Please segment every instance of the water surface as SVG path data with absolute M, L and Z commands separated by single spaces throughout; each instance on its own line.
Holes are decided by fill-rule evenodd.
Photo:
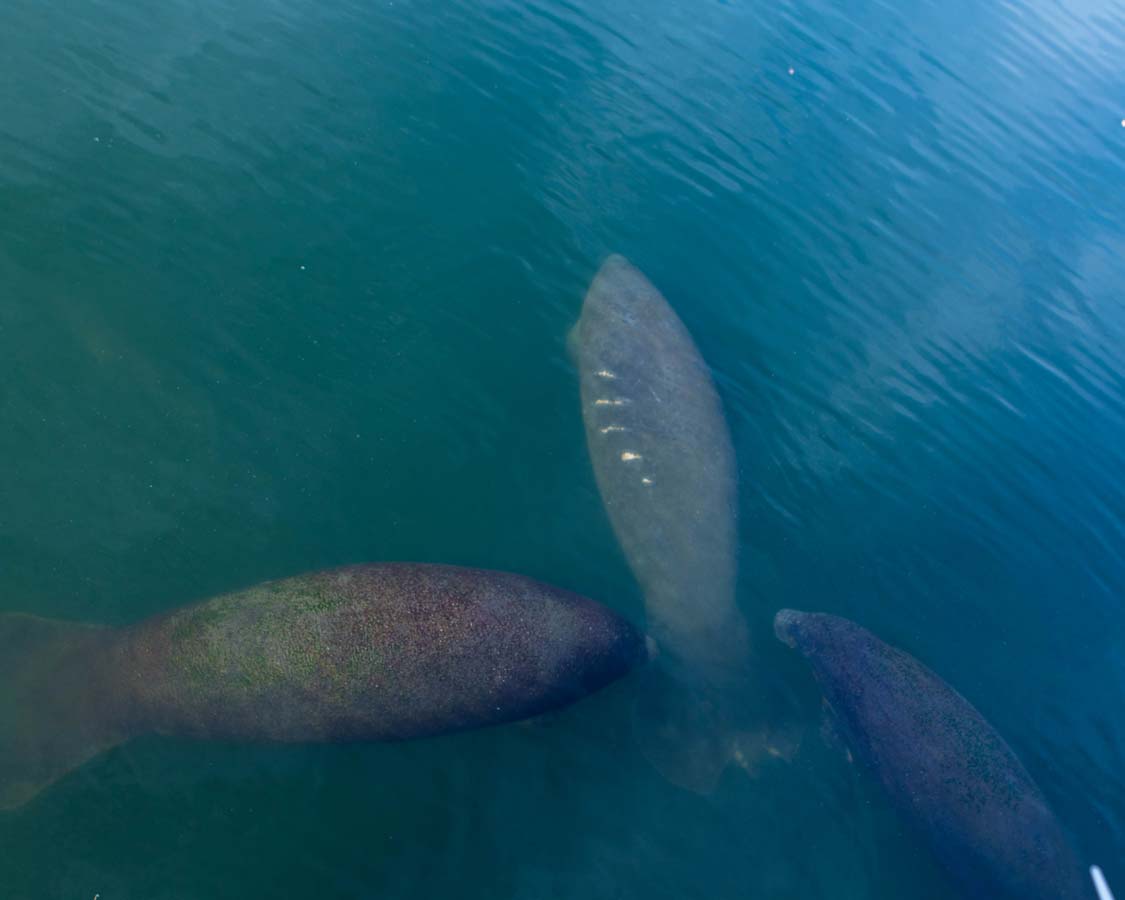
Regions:
M 1125 886 L 1125 615 L 1125 304 L 1125 7 L 1115 0 L 887 4 L 862 0 L 668 3 L 663 0 L 307 3 L 7 1 L 0 16 L 0 606 L 44 615 L 118 624 L 256 581 L 359 560 L 406 559 L 506 568 L 586 593 L 641 621 L 644 606 L 603 514 L 586 453 L 575 376 L 564 346 L 588 282 L 606 253 L 625 253 L 666 293 L 714 369 L 740 458 L 741 608 L 753 627 L 763 690 L 779 694 L 809 729 L 797 759 L 752 777 L 732 770 L 710 799 L 676 790 L 650 769 L 630 739 L 628 683 L 541 723 L 397 746 L 251 748 L 146 739 L 96 760 L 0 824 L 0 894 L 7 898 L 484 897 L 952 898 L 951 887 L 872 787 L 817 737 L 817 696 L 807 669 L 771 638 L 769 619 L 783 605 L 850 616 L 925 661 L 981 709 L 1028 765 L 1081 853 Z

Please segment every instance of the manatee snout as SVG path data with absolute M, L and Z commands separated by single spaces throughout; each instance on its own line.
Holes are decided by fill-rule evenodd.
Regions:
M 625 675 L 634 669 L 648 663 L 650 659 L 648 637 L 624 619 L 618 619 L 604 639 L 604 645 L 600 650 L 600 655 L 604 661 L 601 676 L 607 683 Z
M 647 636 L 629 622 L 608 609 L 590 601 L 582 601 L 573 608 L 571 616 L 559 617 L 556 633 L 549 632 L 547 641 L 540 651 L 561 667 L 548 676 L 544 689 L 549 693 L 573 694 L 574 699 L 604 687 L 647 663 L 650 657 Z
M 777 638 L 791 648 L 797 648 L 801 623 L 806 614 L 790 609 L 782 609 L 774 616 L 774 631 Z

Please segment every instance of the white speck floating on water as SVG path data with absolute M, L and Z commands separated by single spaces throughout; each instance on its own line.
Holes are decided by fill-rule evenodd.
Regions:
M 643 456 L 639 454 L 630 451 L 626 451 L 621 454 L 621 460 L 626 462 L 639 460 L 643 459 Z

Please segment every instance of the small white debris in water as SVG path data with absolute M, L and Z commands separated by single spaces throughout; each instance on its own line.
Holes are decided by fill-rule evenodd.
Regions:
M 628 451 L 621 453 L 621 460 L 626 462 L 631 461 L 639 460 L 643 459 L 642 455 L 633 452 Z
M 615 379 L 616 375 L 611 370 L 603 369 L 596 372 L 595 374 L 599 377 L 607 379 Z
M 1121 122 L 1122 127 L 1125 128 L 1125 120 L 1124 118 Z
M 611 426 L 606 426 L 599 429 L 601 433 L 606 434 L 611 433 L 622 432 L 626 431 L 625 427 L 618 425 L 609 425 Z
M 652 479 L 648 477 L 642 477 L 642 484 L 647 485 L 645 486 L 650 486 L 654 483 Z
M 303 271 L 307 268 L 306 267 L 305 265 L 300 265 L 299 269 Z
M 791 67 L 788 70 L 788 74 L 792 77 L 795 73 L 795 69 Z
M 94 142 L 100 142 L 100 137 L 94 137 Z M 1125 124 L 1124 122 L 1123 124 Z
M 623 399 L 611 399 L 601 398 L 594 401 L 596 406 L 621 406 L 625 405 L 627 401 Z

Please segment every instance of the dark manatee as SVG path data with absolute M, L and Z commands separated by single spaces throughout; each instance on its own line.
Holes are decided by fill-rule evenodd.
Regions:
M 517 575 L 434 565 L 379 564 L 354 566 L 272 582 L 164 614 L 123 629 L 75 625 L 15 613 L 0 617 L 0 808 L 17 807 L 54 780 L 106 748 L 144 733 L 233 741 L 390 741 L 427 736 L 521 719 L 569 704 L 617 679 L 646 657 L 645 640 L 625 621 L 594 601 Z
M 609 256 L 591 284 L 569 344 L 580 373 L 581 399 L 588 446 L 599 490 L 616 535 L 644 593 L 648 627 L 660 648 L 660 665 L 651 672 L 638 715 L 642 745 L 651 761 L 674 783 L 700 791 L 711 790 L 729 761 L 743 752 L 728 706 L 733 687 L 746 677 L 749 643 L 747 623 L 735 603 L 737 568 L 736 465 L 727 423 L 709 370 L 683 323 L 659 291 L 626 258 Z
M 775 618 L 776 636 L 808 659 L 846 743 L 886 790 L 894 806 L 912 823 L 959 883 L 965 896 L 998 900 L 1066 900 L 1090 896 L 1086 879 L 1045 799 L 1011 749 L 973 706 L 930 670 L 909 655 L 886 644 L 850 621 L 830 615 L 782 610 Z

